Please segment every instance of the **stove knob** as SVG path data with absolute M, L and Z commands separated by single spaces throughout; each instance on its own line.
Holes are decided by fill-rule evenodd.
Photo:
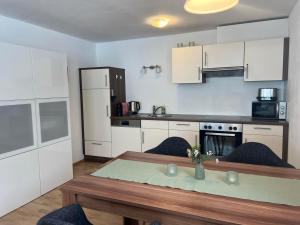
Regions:
M 232 128 L 236 131 L 237 129 L 237 127 Z
M 208 129 L 212 129 L 212 125 L 211 127 L 209 124 Z
M 204 125 L 204 129 L 207 129 L 208 128 L 207 125 Z
M 218 126 L 218 129 L 221 130 L 222 130 L 222 126 Z
M 234 129 L 230 126 L 229 129 L 230 130 Z

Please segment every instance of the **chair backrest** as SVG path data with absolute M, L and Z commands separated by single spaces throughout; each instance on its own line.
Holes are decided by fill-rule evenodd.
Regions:
M 225 161 L 241 163 L 260 165 L 272 166 L 277 167 L 285 167 L 292 168 L 294 167 L 285 162 L 280 159 L 270 148 L 263 144 L 254 142 L 250 142 L 241 145 L 237 148 L 229 155 L 222 158 L 219 160 Z
M 76 204 L 68 206 L 57 210 L 53 212 L 48 214 L 42 218 L 38 221 L 37 225 L 92 225 L 87 219 L 85 214 L 80 205 Z
M 180 137 L 170 137 L 163 141 L 161 144 L 154 148 L 147 151 L 146 152 L 146 153 L 150 153 L 166 155 L 177 156 L 184 157 L 188 157 L 187 152 L 187 148 L 191 149 L 191 147 L 189 143 L 184 139 Z

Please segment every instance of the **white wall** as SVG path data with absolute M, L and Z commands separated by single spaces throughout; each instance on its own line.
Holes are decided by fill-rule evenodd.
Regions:
M 298 168 L 300 168 L 300 87 L 299 89 L 300 81 L 300 2 L 298 1 L 290 16 L 289 20 L 290 38 L 290 59 L 289 70 L 288 93 L 289 115 L 289 121 L 290 125 L 289 132 L 289 162 L 294 165 Z
M 171 79 L 171 48 L 176 47 L 177 42 L 184 42 L 195 41 L 202 44 L 217 42 L 217 30 L 207 31 L 183 34 L 123 41 L 104 43 L 97 44 L 97 52 L 98 64 L 102 66 L 108 65 L 121 67 L 126 69 L 126 79 L 127 100 L 137 100 L 142 102 L 142 112 L 151 112 L 152 105 L 166 105 L 168 113 L 204 114 L 219 115 L 251 115 L 251 102 L 256 99 L 258 88 L 267 87 L 271 87 L 280 88 L 283 93 L 284 82 L 244 82 L 242 77 L 209 78 L 205 84 L 172 84 Z M 159 76 L 150 70 L 147 74 L 140 73 L 143 65 L 154 65 L 158 64 L 162 66 L 163 71 Z M 282 37 L 285 36 L 285 31 L 282 31 Z M 274 35 L 271 33 L 264 38 Z
M 94 66 L 96 63 L 96 47 L 94 43 L 89 42 L 50 30 L 12 19 L 6 17 L 0 16 L 0 41 L 37 48 L 56 51 L 63 52 L 67 55 L 69 71 L 70 103 L 72 134 L 73 156 L 73 162 L 80 161 L 83 157 L 82 153 L 81 134 L 79 86 L 79 80 L 78 69 L 79 67 Z

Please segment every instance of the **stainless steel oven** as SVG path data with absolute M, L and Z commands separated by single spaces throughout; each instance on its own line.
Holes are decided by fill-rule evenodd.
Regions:
M 230 154 L 237 147 L 242 144 L 242 124 L 217 123 L 208 123 L 200 123 L 200 146 L 202 154 L 212 154 L 216 156 L 225 156 Z

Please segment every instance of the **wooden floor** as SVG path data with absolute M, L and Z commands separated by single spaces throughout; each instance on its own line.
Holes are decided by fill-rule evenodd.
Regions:
M 40 218 L 46 214 L 52 211 L 61 207 L 61 193 L 58 188 L 44 195 L 37 199 L 18 209 L 1 218 L 0 219 L 0 225 L 35 225 Z M 121 225 L 123 221 L 122 217 L 87 209 L 84 209 L 90 222 L 96 225 Z M 94 162 L 80 162 L 74 166 L 74 177 L 85 174 L 89 174 L 93 172 L 102 164 Z

